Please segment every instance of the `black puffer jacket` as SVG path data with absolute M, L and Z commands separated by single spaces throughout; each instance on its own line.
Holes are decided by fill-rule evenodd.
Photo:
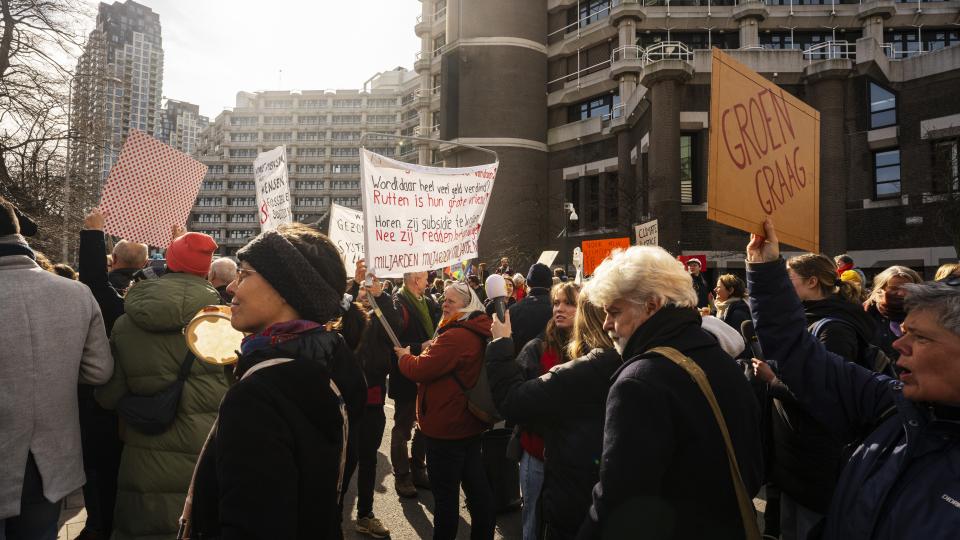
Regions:
M 773 436 L 773 455 L 770 467 L 771 478 L 780 488 L 806 507 L 820 513 L 827 512 L 842 464 L 843 447 L 850 441 L 840 440 L 824 426 L 815 420 L 785 387 L 776 387 L 771 389 L 773 411 L 770 417 Z M 871 322 L 860 306 L 846 301 L 834 295 L 823 300 L 803 301 L 808 327 L 824 318 L 839 319 L 846 322 L 827 322 L 816 336 L 828 351 L 843 357 L 849 361 L 863 365 L 862 356 L 873 329 Z
M 537 426 L 545 441 L 545 477 L 541 496 L 544 520 L 550 529 L 551 538 L 574 538 L 590 506 L 592 489 L 599 479 L 599 461 L 602 449 L 605 403 L 612 376 L 622 362 L 615 350 L 594 350 L 586 356 L 557 366 L 542 376 L 527 381 L 521 366 L 514 360 L 512 339 L 500 339 L 490 342 L 486 351 L 487 374 L 498 410 L 510 422 Z
M 223 397 L 215 430 L 199 459 L 195 482 L 192 517 L 194 538 L 247 539 L 308 539 L 341 537 L 338 484 L 341 473 L 341 452 L 345 444 L 341 401 L 330 388 L 330 379 L 335 382 L 345 402 L 351 430 L 356 426 L 365 404 L 366 392 L 363 376 L 351 352 L 338 334 L 326 332 L 322 328 L 295 339 L 242 356 L 235 371 L 240 379 Z M 265 367 L 242 379 L 249 368 L 272 358 L 294 358 L 292 362 Z
M 550 298 L 550 288 L 533 287 L 525 298 L 508 308 L 512 326 L 514 345 L 517 353 L 532 339 L 544 332 L 547 324 L 552 316 L 553 307 Z
M 391 359 L 394 355 L 393 346 L 381 322 L 373 310 L 368 313 L 369 325 L 355 353 L 358 362 L 365 376 L 368 388 L 380 387 L 384 391 L 386 386 L 386 380 L 391 368 Z M 399 314 L 396 310 L 391 296 L 385 292 L 375 299 L 381 312 L 394 332 L 398 331 L 401 325 Z M 357 299 L 359 286 L 355 283 L 348 289 L 348 293 Z

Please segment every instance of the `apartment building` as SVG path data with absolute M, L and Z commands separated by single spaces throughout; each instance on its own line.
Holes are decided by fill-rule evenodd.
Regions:
M 366 134 L 364 145 L 379 154 L 416 160 L 416 149 L 395 138 L 378 137 L 367 133 L 400 134 L 405 124 L 402 117 L 414 108 L 413 102 L 403 100 L 405 96 L 413 93 L 418 83 L 415 73 L 399 68 L 372 76 L 362 89 L 336 90 L 238 92 L 234 109 L 224 111 L 202 132 L 194 155 L 209 167 L 190 218 L 189 229 L 210 234 L 220 245 L 220 255 L 232 255 L 261 229 L 256 215 L 253 164 L 258 153 L 286 145 L 294 218 L 298 222 L 319 223 L 324 228 L 331 203 L 360 209 L 360 142 Z
M 170 146 L 188 154 L 194 153 L 198 146 L 200 134 L 209 124 L 209 119 L 199 114 L 199 105 L 176 100 L 166 99 L 161 111 L 162 124 L 159 139 Z
M 163 53 L 159 15 L 146 6 L 128 0 L 111 4 L 99 3 L 96 23 L 78 63 L 72 86 L 71 123 L 79 138 L 71 156 L 71 165 L 76 181 L 104 182 L 117 159 L 129 130 L 138 129 L 159 138 L 162 133 L 161 105 L 163 70 Z
M 450 141 L 487 146 L 499 152 L 501 167 L 480 240 L 481 257 L 513 256 L 522 261 L 534 260 L 541 249 L 562 249 L 561 262 L 568 258 L 569 249 L 581 240 L 632 235 L 632 224 L 658 219 L 661 245 L 673 252 L 706 253 L 710 268 L 742 268 L 745 233 L 706 220 L 706 195 L 711 63 L 710 47 L 718 47 L 821 111 L 821 242 L 824 253 L 850 252 L 863 268 L 880 268 L 897 262 L 927 271 L 956 256 L 949 224 L 958 207 L 949 201 L 960 191 L 957 160 L 960 137 L 960 100 L 949 97 L 960 84 L 960 7 L 959 1 L 827 0 L 550 0 L 469 2 L 465 0 L 422 0 L 422 14 L 414 26 L 422 45 L 414 64 L 420 83 L 408 99 L 417 106 L 404 128 Z M 452 145 L 416 142 L 418 162 L 455 166 L 485 162 L 487 155 Z M 571 208 L 580 219 L 569 221 Z

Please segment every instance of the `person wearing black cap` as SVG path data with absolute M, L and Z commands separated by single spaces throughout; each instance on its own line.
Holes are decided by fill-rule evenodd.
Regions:
M 517 303 L 509 308 L 510 316 L 513 323 L 513 339 L 517 354 L 527 342 L 541 334 L 552 316 L 552 303 L 550 297 L 553 274 L 549 267 L 541 263 L 536 263 L 530 267 L 526 279 L 529 290 L 527 296 Z
M 341 518 L 338 504 L 349 448 L 349 432 L 356 428 L 366 402 L 367 390 L 362 371 L 352 355 L 366 325 L 366 314 L 346 293 L 347 275 L 337 249 L 326 236 L 302 224 L 290 224 L 260 234 L 237 253 L 240 264 L 237 277 L 230 285 L 233 327 L 250 334 L 244 339 L 234 373 L 239 381 L 227 391 L 220 406 L 218 419 L 199 458 L 184 515 L 189 538 L 260 538 L 309 539 L 342 537 Z

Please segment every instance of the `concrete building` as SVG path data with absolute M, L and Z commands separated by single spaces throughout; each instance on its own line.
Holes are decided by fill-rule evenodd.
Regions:
M 310 223 L 320 222 L 322 230 L 331 203 L 360 209 L 360 141 L 366 133 L 401 134 L 405 111 L 415 110 L 413 102 L 404 97 L 413 94 L 418 82 L 415 73 L 398 68 L 372 76 L 360 90 L 335 90 L 238 92 L 234 109 L 222 112 L 202 133 L 194 155 L 209 167 L 188 225 L 188 229 L 211 234 L 220 245 L 220 255 L 233 255 L 250 237 L 260 233 L 255 206 L 253 163 L 258 154 L 281 145 L 286 145 L 294 220 Z M 368 136 L 364 146 L 383 155 L 417 159 L 416 149 L 409 145 L 400 145 L 398 139 Z
M 199 105 L 169 99 L 165 102 L 161 112 L 162 124 L 159 140 L 185 153 L 192 154 L 198 147 L 200 134 L 209 124 L 209 119 L 199 114 Z
M 958 191 L 957 155 L 960 136 L 960 100 L 945 97 L 960 84 L 960 1 L 818 0 L 486 0 L 421 0 L 422 14 L 414 27 L 423 44 L 414 64 L 420 84 L 409 98 L 417 110 L 403 115 L 401 129 L 492 148 L 500 154 L 501 167 L 480 240 L 481 258 L 491 260 L 504 254 L 529 263 L 545 248 L 561 249 L 560 263 L 580 240 L 632 235 L 632 224 L 659 219 L 661 245 L 674 253 L 706 253 L 710 268 L 742 268 L 745 233 L 705 220 L 711 64 L 709 48 L 718 47 L 821 111 L 821 245 L 826 254 L 850 253 L 861 267 L 882 268 L 894 262 L 928 270 L 956 256 L 946 224 L 958 207 L 947 200 Z M 483 154 L 447 145 L 416 143 L 420 163 L 444 162 L 448 166 L 475 164 L 489 159 Z M 571 223 L 565 203 L 572 204 L 580 219 Z
M 159 16 L 150 9 L 131 0 L 110 4 L 100 3 L 95 27 L 79 60 L 72 87 L 71 122 L 79 140 L 71 158 L 74 177 L 81 181 L 105 181 L 111 167 L 116 161 L 129 130 L 138 129 L 159 138 L 162 134 L 161 103 L 163 71 L 163 54 Z

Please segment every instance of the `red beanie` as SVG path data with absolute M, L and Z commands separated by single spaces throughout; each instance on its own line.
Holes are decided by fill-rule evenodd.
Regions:
M 217 250 L 218 246 L 211 236 L 202 233 L 188 232 L 174 240 L 167 249 L 166 256 L 167 266 L 171 271 L 191 274 L 206 278 L 211 265 L 213 253 Z

